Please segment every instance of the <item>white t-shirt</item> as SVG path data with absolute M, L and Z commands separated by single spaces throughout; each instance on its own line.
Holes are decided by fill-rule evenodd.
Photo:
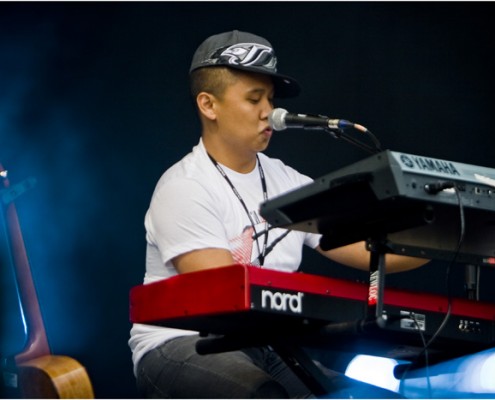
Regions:
M 146 238 L 147 242 L 145 284 L 178 274 L 170 261 L 177 256 L 193 250 L 208 248 L 220 248 L 230 250 L 237 263 L 249 264 L 257 258 L 263 247 L 265 236 L 258 237 L 258 242 L 253 241 L 253 229 L 250 219 L 240 201 L 228 183 L 209 158 L 201 140 L 190 153 L 164 173 L 157 184 L 145 217 Z M 292 272 L 297 270 L 301 261 L 303 243 L 313 248 L 319 244 L 319 235 L 296 231 L 292 231 L 276 245 L 272 251 L 266 256 L 263 268 L 267 268 Z M 265 222 L 259 214 L 259 207 L 264 198 L 258 164 L 250 173 L 242 174 L 221 166 L 245 203 L 258 233 L 265 229 Z M 277 160 L 260 153 L 259 158 L 265 177 L 268 199 L 311 182 L 310 178 L 301 174 Z M 172 338 L 197 332 L 140 324 L 134 324 L 131 330 L 130 347 L 133 353 L 133 360 L 135 367 L 146 352 Z M 269 231 L 268 246 L 286 231 L 281 229 L 273 229 Z

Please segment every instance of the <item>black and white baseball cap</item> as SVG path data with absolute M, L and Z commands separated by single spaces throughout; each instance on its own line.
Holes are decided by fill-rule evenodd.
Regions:
M 236 69 L 263 74 L 271 76 L 274 83 L 275 97 L 284 98 L 297 96 L 301 90 L 297 81 L 292 78 L 277 72 L 277 60 L 272 46 L 266 39 L 250 33 L 235 30 L 228 32 L 222 33 L 208 37 L 199 47 L 194 54 L 189 72 L 205 67 L 224 66 Z

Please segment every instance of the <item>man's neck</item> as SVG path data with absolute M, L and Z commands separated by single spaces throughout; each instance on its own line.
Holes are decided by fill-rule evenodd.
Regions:
M 207 140 L 203 136 L 203 142 L 208 153 L 215 161 L 234 171 L 241 173 L 250 173 L 255 167 L 257 162 L 256 153 L 248 152 L 235 151 L 226 147 L 226 146 L 215 145 Z

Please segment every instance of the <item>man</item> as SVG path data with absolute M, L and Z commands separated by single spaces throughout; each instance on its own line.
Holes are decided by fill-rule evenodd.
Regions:
M 279 229 L 268 230 L 258 211 L 260 202 L 310 182 L 309 178 L 282 163 L 263 154 L 273 133 L 267 121 L 275 97 L 293 97 L 301 91 L 296 81 L 277 72 L 277 61 L 270 43 L 263 38 L 244 32 L 234 31 L 212 36 L 200 45 L 194 55 L 190 70 L 191 92 L 196 104 L 202 127 L 201 139 L 193 151 L 165 172 L 157 184 L 145 219 L 147 246 L 145 283 L 203 269 L 241 263 L 287 271 L 296 271 L 301 261 L 302 246 L 306 244 L 338 262 L 365 270 L 369 269 L 369 255 L 362 242 L 326 252 L 319 250 L 319 235 Z M 281 360 L 272 350 L 263 347 L 203 356 L 198 355 L 194 348 L 199 336 L 194 332 L 135 324 L 132 329 L 130 342 L 140 395 L 148 397 L 204 398 L 266 398 L 311 397 L 312 393 Z M 387 255 L 388 272 L 410 269 L 420 265 L 425 261 Z M 279 241 L 271 252 L 266 251 L 274 241 Z

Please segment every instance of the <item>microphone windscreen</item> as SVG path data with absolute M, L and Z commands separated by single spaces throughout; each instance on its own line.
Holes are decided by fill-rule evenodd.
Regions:
M 276 131 L 285 130 L 287 127 L 285 120 L 285 116 L 289 113 L 285 109 L 281 108 L 276 108 L 269 113 L 268 119 L 270 127 Z

